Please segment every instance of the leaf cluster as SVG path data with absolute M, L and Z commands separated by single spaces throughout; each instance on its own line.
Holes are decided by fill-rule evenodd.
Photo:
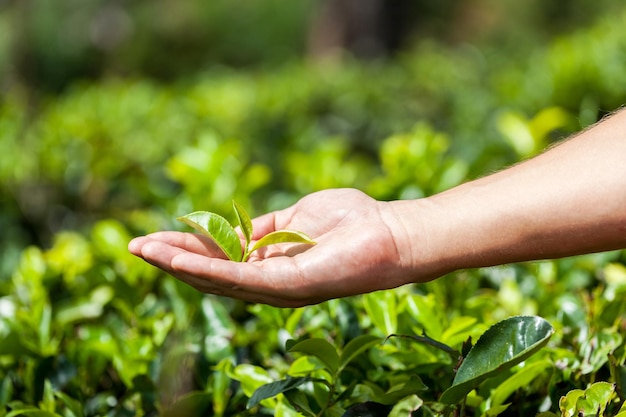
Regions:
M 225 218 L 215 213 L 204 211 L 197 211 L 178 218 L 180 220 L 213 240 L 230 260 L 241 262 L 247 261 L 251 253 L 266 246 L 281 243 L 299 243 L 312 245 L 316 243 L 302 232 L 289 230 L 276 230 L 265 235 L 255 242 L 252 242 L 253 230 L 251 219 L 245 208 L 233 200 L 233 207 L 237 221 L 245 240 L 243 250 L 239 236 L 236 231 Z

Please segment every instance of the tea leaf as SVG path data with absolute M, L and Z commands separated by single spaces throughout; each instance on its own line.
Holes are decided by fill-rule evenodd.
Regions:
M 412 395 L 403 399 L 396 404 L 394 406 L 388 416 L 391 417 L 410 416 L 415 411 L 421 408 L 424 402 L 423 400 L 416 395 Z
M 247 408 L 251 408 L 257 405 L 265 399 L 274 397 L 279 394 L 296 388 L 304 383 L 309 381 L 309 377 L 287 377 L 286 379 L 269 383 L 261 386 L 255 391 L 248 401 Z
M 284 391 L 283 394 L 288 401 L 297 411 L 305 416 L 310 417 L 315 417 L 316 413 L 312 410 L 307 397 L 304 392 L 299 390 L 293 389 L 292 390 Z
M 576 410 L 580 413 L 581 411 L 585 415 L 596 415 L 603 416 L 606 408 L 613 396 L 615 390 L 615 386 L 609 382 L 601 381 L 593 384 L 586 389 L 583 397 L 579 398 L 576 403 Z
M 247 247 L 251 239 L 253 229 L 250 217 L 245 208 L 235 201 L 233 199 L 233 208 L 236 214 L 238 222 L 240 226 L 246 241 L 246 247 Z
M 270 233 L 264 236 L 255 243 L 248 253 L 254 252 L 254 251 L 266 246 L 279 243 L 300 243 L 309 244 L 313 245 L 317 243 L 305 234 L 301 232 L 288 230 L 279 230 Z
M 415 375 L 411 375 L 408 380 L 396 385 L 392 385 L 389 390 L 377 399 L 380 402 L 386 404 L 395 404 L 408 396 L 415 395 L 419 392 L 427 390 L 428 388 L 423 382 L 419 376 Z
M 518 364 L 533 354 L 546 344 L 555 330 L 547 321 L 539 317 L 516 316 L 499 322 L 492 326 L 483 334 L 472 348 L 460 366 L 454 379 L 453 385 L 444 392 L 440 399 L 442 403 L 453 404 L 457 403 L 481 382 L 486 379 Z
M 526 366 L 507 379 L 494 389 L 490 397 L 492 407 L 503 405 L 509 396 L 518 390 L 529 385 L 543 374 L 552 369 L 553 365 L 551 361 L 547 360 L 542 360 Z
M 205 211 L 197 211 L 178 218 L 181 221 L 185 223 L 204 235 L 211 238 L 229 258 L 234 261 L 241 261 L 243 255 L 242 252 L 241 242 L 237 234 L 234 229 L 227 220 L 217 214 Z
M 303 340 L 289 347 L 289 352 L 297 352 L 314 356 L 321 360 L 331 373 L 335 373 L 339 367 L 340 359 L 334 347 L 330 343 L 323 339 L 319 338 L 312 338 Z
M 380 344 L 383 340 L 381 338 L 373 335 L 361 335 L 347 343 L 342 352 L 340 356 L 340 369 L 345 368 L 353 359 L 366 350 L 376 344 Z

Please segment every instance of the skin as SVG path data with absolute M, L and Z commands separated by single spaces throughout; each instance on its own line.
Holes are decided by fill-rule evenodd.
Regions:
M 336 298 L 393 288 L 410 283 L 425 282 L 457 270 L 568 256 L 626 248 L 626 111 L 622 111 L 536 157 L 504 170 L 427 198 L 387 202 L 377 201 L 354 189 L 330 189 L 308 195 L 289 208 L 264 215 L 253 220 L 254 240 L 274 230 L 287 229 L 304 231 L 318 243 L 314 246 L 286 244 L 272 246 L 253 254 L 246 263 L 228 262 L 211 241 L 197 234 L 167 231 L 136 238 L 129 243 L 129 251 L 203 292 L 282 307 L 298 307 Z

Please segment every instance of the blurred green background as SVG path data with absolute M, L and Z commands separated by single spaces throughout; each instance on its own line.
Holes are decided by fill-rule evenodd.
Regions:
M 312 321 L 284 323 L 288 313 L 200 295 L 128 255 L 125 246 L 132 236 L 164 229 L 184 229 L 174 218 L 193 210 L 211 210 L 230 218 L 232 198 L 256 214 L 288 205 L 306 193 L 329 187 L 358 187 L 378 199 L 419 198 L 532 156 L 553 142 L 590 125 L 626 102 L 626 7 L 622 1 L 404 0 L 267 1 L 239 0 L 0 0 L 0 383 L 0 406 L 14 399 L 35 405 L 50 392 L 94 400 L 87 415 L 140 408 L 148 415 L 169 404 L 178 394 L 200 389 L 213 396 L 213 384 L 221 377 L 214 365 L 223 358 L 280 368 L 281 338 L 287 330 L 292 336 L 331 335 L 338 343 L 373 329 L 358 301 L 312 307 L 305 313 Z M 531 313 L 583 327 L 585 318 L 564 313 L 564 304 L 584 306 L 584 296 L 573 300 L 564 294 L 594 288 L 605 276 L 622 277 L 623 254 L 552 263 L 536 271 L 524 265 L 511 268 L 516 304 L 504 298 L 468 305 L 465 294 L 435 283 L 431 305 L 450 305 L 449 316 L 470 314 L 483 324 L 512 314 Z M 492 291 L 503 282 L 500 272 L 480 271 L 454 277 L 478 290 Z M 212 409 L 243 407 L 240 392 L 227 405 L 223 391 L 215 391 Z M 200 373 L 190 380 L 167 379 L 177 366 Z M 151 406 L 147 396 L 170 391 Z M 340 307 L 352 314 L 352 322 L 336 311 Z
M 249 177 L 267 188 L 258 197 L 257 211 L 274 207 L 265 203 L 273 194 L 298 194 L 334 184 L 322 182 L 294 188 L 305 180 L 291 177 L 296 153 L 316 144 L 333 150 L 376 169 L 379 147 L 387 136 L 412 130 L 420 120 L 450 136 L 450 146 L 472 165 L 491 148 L 503 145 L 501 111 L 521 112 L 506 119 L 531 118 L 546 108 L 555 107 L 542 129 L 573 131 L 623 103 L 623 44 L 620 28 L 624 14 L 620 1 L 498 1 L 310 1 L 203 1 L 5 0 L 0 3 L 0 140 L 4 157 L 1 164 L 3 245 L 48 244 L 55 231 L 82 226 L 100 217 L 155 206 L 171 213 L 171 203 L 200 198 L 199 192 L 214 186 L 207 178 L 189 179 L 178 164 L 211 136 L 218 146 L 233 146 L 239 169 L 255 166 Z M 470 173 L 476 175 L 516 158 L 502 151 Z M 332 181 L 349 185 L 357 178 L 336 172 Z M 250 198 L 248 186 L 237 182 L 223 192 L 232 194 L 238 186 Z M 313 171 L 316 158 L 303 158 Z M 181 186 L 196 188 L 181 196 Z M 398 197 L 392 189 L 380 197 Z M 205 166 L 206 174 L 222 168 Z M 430 193 L 435 184 L 423 184 Z M 205 195 L 204 205 L 215 203 Z M 218 200 L 232 197 L 220 193 Z

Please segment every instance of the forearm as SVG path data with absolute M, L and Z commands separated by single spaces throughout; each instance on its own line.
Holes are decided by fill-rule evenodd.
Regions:
M 532 159 L 500 172 L 465 184 L 435 196 L 412 202 L 397 202 L 395 209 L 404 224 L 406 238 L 413 239 L 420 245 L 412 245 L 411 261 L 419 275 L 429 278 L 458 269 L 488 266 L 523 261 L 562 257 L 626 247 L 626 112 L 622 111 L 592 128 Z

